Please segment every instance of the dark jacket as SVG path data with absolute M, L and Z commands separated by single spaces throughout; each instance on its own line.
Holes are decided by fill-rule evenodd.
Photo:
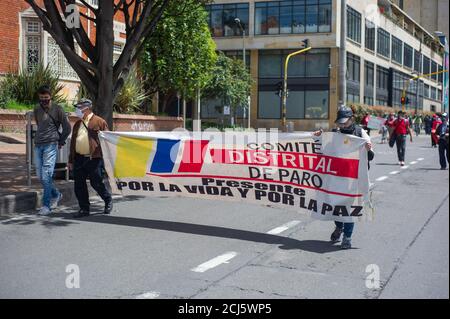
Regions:
M 98 116 L 93 115 L 88 124 L 88 132 L 90 151 L 91 158 L 102 158 L 102 153 L 98 135 L 98 131 L 109 131 L 108 126 L 105 120 Z M 74 163 L 76 152 L 76 140 L 78 132 L 80 127 L 83 123 L 81 119 L 74 124 L 70 148 L 69 163 Z
M 55 103 L 51 103 L 51 107 L 47 108 L 42 107 L 41 105 L 37 105 L 34 109 L 34 118 L 37 124 L 37 130 L 34 141 L 36 145 L 41 145 L 57 143 L 60 145 L 64 145 L 68 136 L 70 135 L 71 128 L 67 117 L 62 107 Z M 58 131 L 62 128 L 61 132 Z

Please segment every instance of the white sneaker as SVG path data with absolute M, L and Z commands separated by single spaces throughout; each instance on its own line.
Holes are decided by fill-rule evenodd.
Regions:
M 58 197 L 55 198 L 51 200 L 50 207 L 52 209 L 53 209 L 57 208 L 59 201 L 61 201 L 63 197 L 62 193 L 59 193 Z
M 51 214 L 51 210 L 46 206 L 42 206 L 39 212 L 38 211 L 38 215 L 43 216 L 47 216 Z

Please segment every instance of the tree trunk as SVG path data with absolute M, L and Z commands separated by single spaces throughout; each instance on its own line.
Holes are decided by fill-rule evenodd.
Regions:
M 114 38 L 113 25 L 114 7 L 111 5 L 102 5 L 101 14 L 98 18 L 99 28 L 97 28 L 97 45 L 99 49 L 99 71 L 100 77 L 98 83 L 98 94 L 96 98 L 94 107 L 98 115 L 105 119 L 111 131 L 113 128 L 113 105 L 115 97 L 114 94 L 113 71 L 113 50 Z

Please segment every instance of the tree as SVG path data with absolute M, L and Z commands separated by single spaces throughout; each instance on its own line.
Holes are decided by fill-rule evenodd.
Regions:
M 247 68 L 241 60 L 229 58 L 222 53 L 220 53 L 216 64 L 213 70 L 212 77 L 206 86 L 202 93 L 202 96 L 208 98 L 221 98 L 224 104 L 230 106 L 234 114 L 238 106 L 246 106 L 248 102 L 248 96 L 250 96 L 250 92 L 253 81 Z
M 156 29 L 153 36 L 146 40 L 144 50 L 140 60 L 140 69 L 144 77 L 148 93 L 152 94 L 159 92 L 165 94 L 163 112 L 169 99 L 179 94 L 188 99 L 194 99 L 198 88 L 203 88 L 209 81 L 217 59 L 215 43 L 212 39 L 207 20 L 208 15 L 203 5 L 209 1 L 184 0 L 186 1 L 171 3 L 168 7 Z
M 92 12 L 94 16 L 89 16 L 79 10 L 75 0 L 43 0 L 43 5 L 38 4 L 35 0 L 24 0 L 31 6 L 41 20 L 43 27 L 52 37 L 61 49 L 68 62 L 75 71 L 93 99 L 95 111 L 100 115 L 112 126 L 113 103 L 115 98 L 123 85 L 132 66 L 136 61 L 144 48 L 145 40 L 152 36 L 168 5 L 177 0 L 98 0 L 98 7 L 94 7 L 85 0 L 78 1 Z M 117 62 L 113 65 L 114 29 L 114 18 L 123 14 L 126 30 L 126 44 Z M 73 20 L 78 15 L 83 22 L 89 20 L 94 23 L 96 36 L 94 44 L 90 39 L 82 23 Z M 76 42 L 84 54 L 80 57 L 75 51 Z M 69 20 L 73 23 L 65 23 Z

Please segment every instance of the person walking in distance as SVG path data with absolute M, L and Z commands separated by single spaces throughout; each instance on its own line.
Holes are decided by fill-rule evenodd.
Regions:
M 410 141 L 413 142 L 412 129 L 411 131 L 410 122 L 405 118 L 405 114 L 403 111 L 399 111 L 398 116 L 393 125 L 394 129 L 393 134 L 395 134 L 397 150 L 398 159 L 401 166 L 405 166 L 406 143 L 406 139 L 407 135 L 410 135 Z
M 436 134 L 436 130 L 439 125 L 442 124 L 441 115 L 440 113 L 437 113 L 433 115 L 433 119 L 431 131 L 431 135 L 432 147 L 435 148 L 437 147 L 439 140 Z
M 449 163 L 449 122 L 448 115 L 449 114 L 446 113 L 442 114 L 442 122 L 436 129 L 436 133 L 435 133 L 438 139 L 438 145 L 440 162 L 441 170 L 446 170 L 447 168 L 447 163 Z
M 103 161 L 101 148 L 98 136 L 99 131 L 108 131 L 108 126 L 106 121 L 92 112 L 92 102 L 88 99 L 81 99 L 75 106 L 77 115 L 80 119 L 74 125 L 70 149 L 69 162 L 69 166 L 73 171 L 75 183 L 74 187 L 76 196 L 79 204 L 79 212 L 73 216 L 79 218 L 89 216 L 90 210 L 89 194 L 86 181 L 89 177 L 91 185 L 105 203 L 104 214 L 110 214 L 113 207 L 112 197 L 105 185 L 103 179 Z
M 62 107 L 53 101 L 51 89 L 46 84 L 38 89 L 39 104 L 34 109 L 34 116 L 37 126 L 37 130 L 34 142 L 35 142 L 34 153 L 36 172 L 44 190 L 43 195 L 42 206 L 38 214 L 45 216 L 50 214 L 52 209 L 56 208 L 59 202 L 62 198 L 62 195 L 54 185 L 53 180 L 54 167 L 56 163 L 58 150 L 66 143 L 66 140 L 70 134 L 71 127 L 67 117 Z

